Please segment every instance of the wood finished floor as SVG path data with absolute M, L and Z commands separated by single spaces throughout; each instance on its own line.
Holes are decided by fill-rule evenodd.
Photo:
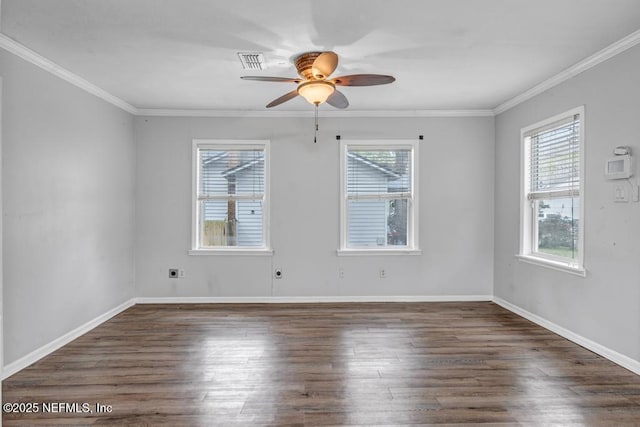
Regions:
M 3 402 L 63 402 L 113 405 L 112 413 L 71 414 L 67 413 L 3 414 L 3 425 L 63 424 L 252 426 L 257 425 L 408 425 L 412 424 L 559 425 L 640 425 L 640 377 L 492 303 L 366 303 L 354 304 L 137 305 L 3 382 Z

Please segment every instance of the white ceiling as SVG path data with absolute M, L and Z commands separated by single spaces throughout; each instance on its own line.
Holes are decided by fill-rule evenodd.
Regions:
M 225 1 L 199 0 L 2 0 L 1 33 L 137 108 L 152 109 L 264 110 L 265 104 L 296 87 L 291 83 L 270 83 L 239 80 L 242 75 L 296 77 L 290 58 L 310 50 L 333 50 L 341 57 L 335 75 L 366 73 L 392 74 L 398 80 L 391 85 L 371 87 L 347 87 L 342 90 L 350 101 L 350 111 L 392 111 L 492 109 L 640 29 L 640 1 L 636 0 L 301 0 L 241 0 Z M 261 51 L 266 56 L 266 71 L 243 71 L 236 53 L 242 51 Z M 310 106 L 299 97 L 273 109 L 289 111 L 309 110 Z

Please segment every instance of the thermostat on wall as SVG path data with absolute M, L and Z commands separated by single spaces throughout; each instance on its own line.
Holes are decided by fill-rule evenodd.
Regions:
M 618 155 L 614 157 L 607 159 L 605 167 L 605 175 L 607 179 L 625 179 L 631 177 L 633 174 L 632 169 L 631 156 L 628 154 L 624 155 Z

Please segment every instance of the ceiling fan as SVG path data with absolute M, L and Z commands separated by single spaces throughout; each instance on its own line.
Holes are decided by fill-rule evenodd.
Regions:
M 369 86 L 387 84 L 396 81 L 393 76 L 374 74 L 358 74 L 336 77 L 329 79 L 330 75 L 334 72 L 338 64 L 338 55 L 331 51 L 320 52 L 316 51 L 301 54 L 295 58 L 294 63 L 300 78 L 271 77 L 263 76 L 241 76 L 245 80 L 249 80 L 273 82 L 287 82 L 299 84 L 296 89 L 278 98 L 267 104 L 266 108 L 274 107 L 292 99 L 299 95 L 303 97 L 310 103 L 317 107 L 326 101 L 329 105 L 342 109 L 348 107 L 349 103 L 344 94 L 335 88 L 338 86 Z

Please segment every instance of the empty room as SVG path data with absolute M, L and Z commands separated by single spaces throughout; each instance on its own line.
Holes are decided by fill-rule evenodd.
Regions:
M 2 0 L 0 6 L 0 175 L 1 203 L 0 287 L 2 424 L 7 425 L 275 425 L 418 425 L 583 426 L 640 425 L 640 3 L 636 0 L 353 0 L 349 1 L 65 0 Z

